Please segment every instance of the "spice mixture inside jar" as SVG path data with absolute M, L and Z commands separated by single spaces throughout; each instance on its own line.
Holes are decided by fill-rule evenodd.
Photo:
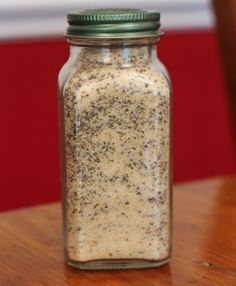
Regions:
M 133 268 L 156 267 L 169 261 L 171 248 L 171 160 L 170 156 L 171 94 L 170 83 L 167 72 L 156 56 L 156 42 L 159 37 L 159 13 L 133 9 L 117 10 L 87 10 L 68 14 L 68 39 L 72 46 L 71 57 L 60 73 L 61 109 L 63 160 L 63 183 L 65 239 L 65 249 L 67 262 L 71 265 L 82 269 Z M 126 25 L 133 23 L 133 32 L 125 30 Z M 111 23 L 110 27 L 104 33 L 104 25 Z M 147 23 L 151 24 L 149 30 L 145 31 Z

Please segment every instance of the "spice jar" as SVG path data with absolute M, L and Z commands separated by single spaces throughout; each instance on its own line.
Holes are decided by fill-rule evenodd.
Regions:
M 61 114 L 62 164 L 62 181 L 65 247 L 65 256 L 68 264 L 81 269 L 119 269 L 157 267 L 169 261 L 171 253 L 172 196 L 171 167 L 171 85 L 167 71 L 157 57 L 156 46 L 160 36 L 160 16 L 159 12 L 137 9 L 101 9 L 71 12 L 67 16 L 68 22 L 67 39 L 70 45 L 70 56 L 68 61 L 60 71 L 59 78 Z

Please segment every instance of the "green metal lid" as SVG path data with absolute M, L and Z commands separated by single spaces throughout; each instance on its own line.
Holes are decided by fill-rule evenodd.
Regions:
M 159 12 L 140 9 L 98 9 L 94 10 L 84 10 L 76 11 L 68 13 L 67 18 L 69 26 L 68 26 L 66 35 L 70 37 L 103 38 L 123 38 L 140 37 L 155 36 L 159 35 L 160 21 L 160 14 Z

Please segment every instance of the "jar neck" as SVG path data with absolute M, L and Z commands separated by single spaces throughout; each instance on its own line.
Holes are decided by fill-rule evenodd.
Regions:
M 140 46 L 146 45 L 155 44 L 160 41 L 160 36 L 164 33 L 158 33 L 160 34 L 156 36 L 137 38 L 109 38 L 91 38 L 73 37 L 71 36 L 67 37 L 67 41 L 72 45 L 77 46 L 87 46 L 85 47 L 92 46 L 99 46 L 105 47 L 103 46 L 109 47 L 114 46 L 112 47 L 133 46 L 137 46 L 142 45 Z
M 135 39 L 114 39 L 110 40 L 102 39 L 81 39 L 69 38 L 68 41 L 70 44 L 70 49 L 71 57 L 75 57 L 80 55 L 80 58 L 85 57 L 87 62 L 91 62 L 96 61 L 96 63 L 107 64 L 120 64 L 124 65 L 129 66 L 135 65 L 139 63 L 150 62 L 156 58 L 156 45 L 159 41 L 159 37 L 147 37 L 149 38 Z

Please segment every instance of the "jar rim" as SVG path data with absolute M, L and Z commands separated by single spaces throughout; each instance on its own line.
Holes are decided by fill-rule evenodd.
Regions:
M 79 46 L 90 47 L 88 46 L 106 47 L 133 46 L 148 45 L 153 44 L 153 45 L 157 44 L 160 40 L 160 38 L 164 33 L 160 31 L 156 36 L 152 36 L 132 37 L 127 38 L 123 37 L 117 38 L 111 37 L 113 38 L 92 37 L 88 37 L 72 36 L 65 34 L 68 43 L 73 46 Z

